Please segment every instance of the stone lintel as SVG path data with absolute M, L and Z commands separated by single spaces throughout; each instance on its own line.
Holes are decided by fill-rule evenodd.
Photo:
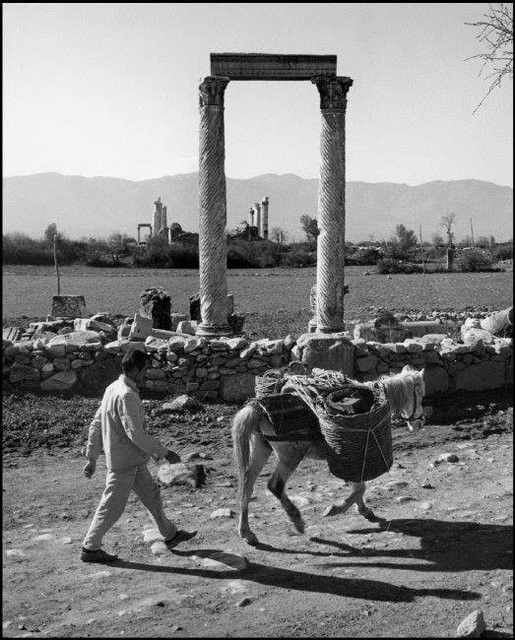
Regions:
M 314 77 L 336 77 L 337 55 L 303 55 L 248 53 L 211 53 L 211 76 L 226 76 L 232 80 L 310 80 Z

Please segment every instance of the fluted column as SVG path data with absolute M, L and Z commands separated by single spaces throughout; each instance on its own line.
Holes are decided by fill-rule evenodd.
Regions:
M 316 311 L 317 331 L 327 333 L 344 331 L 344 268 L 345 246 L 345 118 L 348 90 L 354 81 L 347 77 L 334 77 L 332 78 L 316 78 L 312 80 L 319 89 L 322 120 L 321 129 L 320 164 L 320 174 L 317 217 L 319 232 L 317 243 L 317 270 Z
M 227 272 L 226 221 L 227 215 L 225 165 L 224 113 L 224 92 L 230 78 L 209 76 L 200 83 L 200 140 L 199 163 L 199 197 L 200 203 L 199 226 L 199 260 L 201 311 L 201 322 L 196 333 L 201 336 L 211 337 L 232 334 L 227 319 Z
M 257 201 L 254 206 L 255 216 L 255 223 L 258 231 L 258 235 L 262 238 L 262 226 L 261 209 L 260 205 Z
M 269 198 L 267 197 L 261 200 L 261 218 L 262 222 L 263 238 L 268 241 L 269 232 L 268 231 L 268 214 Z

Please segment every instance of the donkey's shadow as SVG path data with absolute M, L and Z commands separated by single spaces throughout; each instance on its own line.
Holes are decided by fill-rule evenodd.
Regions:
M 374 566 L 389 568 L 415 568 L 421 571 L 460 571 L 479 570 L 512 569 L 513 529 L 511 525 L 495 525 L 472 522 L 459 522 L 430 519 L 396 519 L 382 522 L 380 528 L 349 529 L 346 534 L 369 534 L 389 531 L 399 533 L 407 537 L 415 537 L 420 539 L 420 547 L 415 549 L 410 548 L 398 549 L 359 549 L 359 556 L 383 558 L 387 556 L 394 558 L 411 558 L 425 561 L 429 564 L 418 564 L 409 565 L 383 561 L 374 562 Z M 348 550 L 348 544 L 342 545 L 335 541 L 314 537 L 312 541 Z M 349 566 L 363 564 L 346 561 L 333 566 Z

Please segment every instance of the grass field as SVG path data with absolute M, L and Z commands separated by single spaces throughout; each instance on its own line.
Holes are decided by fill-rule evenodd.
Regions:
M 345 298 L 345 321 L 366 320 L 375 315 L 372 307 L 383 307 L 396 312 L 419 310 L 500 310 L 513 304 L 513 272 L 391 275 L 391 279 L 377 274 L 365 275 L 365 271 L 373 271 L 372 267 L 347 267 L 345 278 L 351 291 Z M 234 295 L 236 312 L 247 314 L 246 329 L 250 335 L 276 337 L 290 333 L 297 335 L 305 331 L 311 314 L 309 308 L 309 292 L 316 279 L 316 269 L 228 270 L 228 291 Z M 139 295 L 145 289 L 152 286 L 164 287 L 171 295 L 172 311 L 189 314 L 188 297 L 199 290 L 199 276 L 197 270 L 98 269 L 79 266 L 61 267 L 61 294 L 83 294 L 89 312 L 104 312 L 132 316 L 139 307 Z M 52 297 L 57 291 L 55 271 L 52 267 L 3 266 L 2 318 L 4 326 L 16 318 L 44 318 L 51 310 Z

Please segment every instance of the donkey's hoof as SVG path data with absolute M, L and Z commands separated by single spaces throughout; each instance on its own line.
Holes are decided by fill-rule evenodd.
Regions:
M 252 546 L 257 546 L 259 545 L 259 541 L 257 537 L 254 533 L 250 533 L 245 536 L 244 537 L 247 543 L 248 544 Z
M 322 512 L 322 517 L 332 516 L 337 514 L 339 512 L 335 504 L 329 506 Z
M 305 530 L 305 526 L 304 521 L 301 519 L 303 518 L 300 518 L 292 520 L 292 522 L 297 532 L 303 534 Z

